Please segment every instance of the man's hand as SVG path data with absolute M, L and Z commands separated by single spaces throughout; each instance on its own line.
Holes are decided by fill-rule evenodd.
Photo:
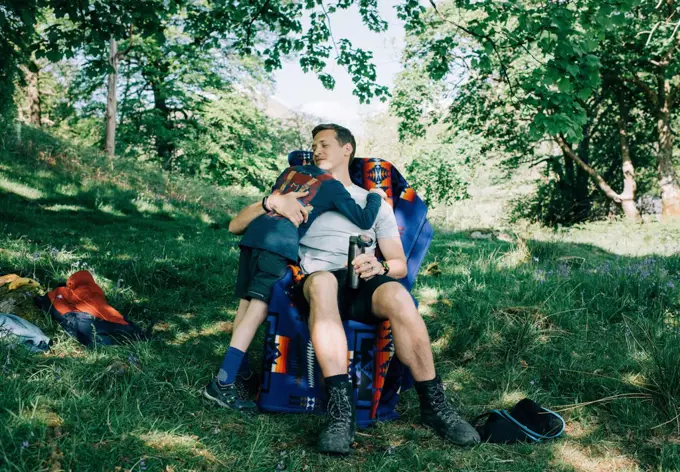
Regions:
M 297 226 L 308 220 L 308 211 L 297 199 L 305 196 L 310 192 L 306 191 L 301 192 L 292 192 L 284 194 L 276 193 L 270 195 L 267 201 L 269 206 L 272 210 L 288 219 Z
M 369 279 L 376 275 L 382 275 L 384 272 L 384 268 L 375 256 L 374 254 L 369 254 L 365 253 L 358 256 L 352 261 L 356 273 L 363 279 Z

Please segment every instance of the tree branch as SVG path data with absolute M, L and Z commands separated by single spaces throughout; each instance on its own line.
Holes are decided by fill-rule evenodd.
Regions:
M 130 25 L 129 32 L 128 45 L 126 49 L 117 53 L 117 59 L 119 60 L 125 57 L 130 51 L 133 48 L 134 44 L 132 40 L 133 38 L 133 27 L 134 26 Z
M 323 2 L 322 0 L 320 3 L 323 12 L 326 18 L 326 22 L 328 27 L 328 29 L 336 54 L 337 57 L 341 56 L 340 55 L 336 41 L 332 31 L 331 19 L 327 11 Z
M 627 82 L 632 84 L 638 87 L 646 95 L 648 99 L 655 107 L 658 106 L 659 100 L 658 96 L 653 90 L 650 86 L 636 76 L 634 75 L 628 78 L 622 78 L 623 82 Z
M 270 0 L 266 0 L 255 16 L 253 16 L 246 27 L 247 31 L 246 38 L 246 47 L 250 47 L 251 41 L 252 27 L 254 23 L 264 12 L 269 5 Z
M 598 186 L 605 194 L 609 198 L 615 202 L 620 204 L 622 200 L 621 196 L 613 190 L 599 174 L 596 170 L 587 164 L 577 156 L 565 140 L 563 136 L 559 135 L 553 137 L 554 139 L 561 149 L 565 156 L 572 160 L 588 174 L 595 181 Z

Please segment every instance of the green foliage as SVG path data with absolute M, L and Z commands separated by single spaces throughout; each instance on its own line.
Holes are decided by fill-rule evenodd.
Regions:
M 9 0 L 4 2 L 0 11 L 0 128 L 11 126 L 14 115 L 14 106 L 13 99 L 16 81 L 22 77 L 20 66 L 28 61 L 30 54 L 30 44 L 32 40 L 38 15 L 39 2 L 34 0 L 27 1 L 23 0 Z
M 260 58 L 268 71 L 281 68 L 281 56 L 298 55 L 303 70 L 317 73 L 325 86 L 332 88 L 333 84 L 325 70 L 331 51 L 330 14 L 339 9 L 347 9 L 357 2 L 364 25 L 375 32 L 386 30 L 387 24 L 377 14 L 377 0 L 340 0 L 326 8 L 318 2 L 267 1 L 261 5 L 256 2 L 196 2 L 184 0 L 140 2 L 129 0 L 122 1 L 72 2 L 61 0 L 43 0 L 46 6 L 51 7 L 58 21 L 48 28 L 45 40 L 38 54 L 55 62 L 63 57 L 72 57 L 82 48 L 86 48 L 104 70 L 109 38 L 130 40 L 133 34 L 145 40 L 154 40 L 162 45 L 167 38 L 166 31 L 170 26 L 180 29 L 191 39 L 185 44 L 203 52 L 227 51 L 244 56 L 254 55 Z M 370 52 L 355 47 L 346 39 L 341 39 L 341 49 L 336 52 L 338 63 L 346 67 L 356 86 L 355 93 L 363 103 L 375 97 L 385 100 L 388 93 L 386 88 L 376 83 L 375 71 Z M 302 19 L 305 11 L 309 11 L 309 27 L 305 30 Z
M 594 168 L 612 188 L 622 189 L 621 152 L 616 124 L 621 112 L 617 96 L 622 93 L 625 106 L 635 118 L 627 121 L 634 166 L 645 173 L 647 168 L 659 164 L 648 157 L 659 153 L 650 147 L 659 139 L 654 126 L 661 116 L 659 107 L 665 96 L 680 96 L 677 61 L 667 62 L 680 39 L 670 6 L 635 0 L 621 0 L 613 4 L 587 0 L 572 2 L 497 1 L 484 0 L 472 2 L 451 1 L 440 3 L 426 10 L 415 2 L 402 8 L 402 15 L 409 20 L 407 43 L 403 61 L 405 69 L 393 95 L 392 110 L 401 118 L 400 133 L 403 139 L 422 136 L 427 127 L 443 120 L 455 129 L 484 134 L 487 149 L 495 149 L 505 155 L 504 166 L 511 170 L 525 163 L 549 162 L 552 182 L 542 188 L 537 208 L 553 207 L 555 211 L 537 211 L 541 215 L 571 214 L 575 222 L 596 216 L 592 211 L 594 200 L 604 201 L 603 193 L 593 192 L 583 169 L 568 170 L 577 165 L 564 149 L 551 142 L 561 140 L 586 164 Z M 669 95 L 658 94 L 656 83 L 662 85 Z M 567 222 L 562 216 L 543 220 Z M 675 107 L 678 101 L 671 99 L 669 107 Z
M 472 163 L 478 156 L 479 148 L 473 137 L 466 136 L 457 138 L 453 143 L 445 143 L 433 146 L 425 144 L 420 148 L 417 144 L 411 149 L 412 159 L 406 168 L 406 174 L 410 183 L 428 205 L 439 203 L 447 205 L 455 201 L 466 199 L 469 196 L 467 190 L 473 175 L 472 170 Z
M 265 116 L 252 102 L 248 97 L 238 93 L 222 94 L 219 99 L 206 104 L 193 131 L 179 146 L 183 155 L 176 163 L 178 170 L 190 175 L 198 175 L 221 185 L 242 185 L 247 184 L 262 190 L 269 188 L 280 172 L 287 164 L 283 156 L 294 147 L 281 124 Z

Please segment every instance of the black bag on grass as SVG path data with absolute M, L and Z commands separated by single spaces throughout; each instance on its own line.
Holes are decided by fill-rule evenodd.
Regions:
M 523 399 L 514 406 L 510 411 L 504 410 L 494 410 L 479 416 L 472 421 L 479 433 L 482 441 L 493 443 L 502 443 L 509 444 L 519 442 L 539 442 L 559 437 L 564 432 L 565 424 L 564 420 L 559 414 L 541 406 L 530 399 Z M 480 419 L 488 417 L 484 425 L 477 425 Z

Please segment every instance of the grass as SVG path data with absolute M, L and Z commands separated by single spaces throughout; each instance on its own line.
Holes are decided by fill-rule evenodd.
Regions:
M 653 223 L 631 229 L 620 223 L 601 223 L 555 232 L 525 226 L 501 239 L 473 239 L 472 230 L 456 231 L 440 225 L 414 290 L 431 335 L 438 372 L 469 418 L 491 408 L 507 407 L 526 396 L 563 412 L 568 424 L 566 438 L 548 444 L 504 446 L 486 444 L 469 450 L 453 447 L 418 425 L 417 397 L 406 391 L 399 406 L 403 419 L 361 432 L 353 455 L 340 459 L 317 454 L 314 445 L 322 417 L 266 414 L 246 418 L 204 403 L 199 390 L 215 372 L 227 345 L 237 302 L 232 293 L 237 262 L 236 240 L 224 228 L 229 217 L 257 196 L 238 189 L 221 189 L 125 163 L 116 163 L 114 170 L 98 155 L 34 132 L 21 146 L 0 148 L 0 272 L 36 278 L 47 291 L 83 266 L 94 273 L 112 305 L 142 325 L 158 319 L 157 335 L 150 343 L 86 349 L 65 334 L 47 317 L 24 304 L 23 313 L 55 340 L 48 354 L 30 355 L 8 342 L 0 343 L 0 470 L 173 471 L 198 470 L 349 470 L 586 471 L 680 470 L 680 323 L 680 261 L 674 228 Z M 256 339 L 252 353 L 256 359 L 261 341 Z

